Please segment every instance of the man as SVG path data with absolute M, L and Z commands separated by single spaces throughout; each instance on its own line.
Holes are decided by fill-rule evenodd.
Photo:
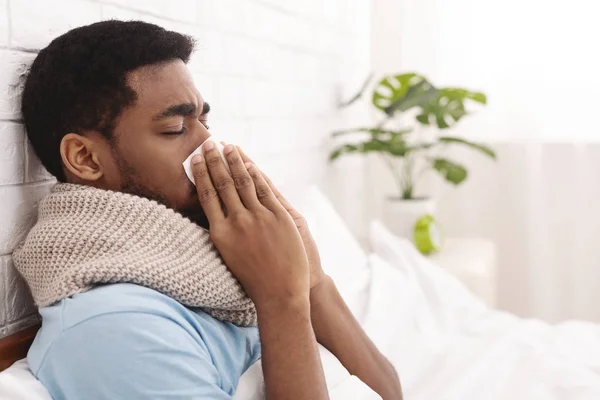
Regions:
M 57 38 L 38 54 L 29 72 L 23 94 L 22 109 L 29 140 L 43 164 L 61 183 L 40 207 L 40 220 L 14 258 L 41 307 L 43 325 L 28 356 L 31 368 L 55 399 L 230 399 L 243 372 L 261 357 L 268 398 L 320 399 L 328 397 L 316 342 L 328 348 L 350 371 L 386 399 L 401 399 L 401 389 L 396 373 L 365 334 L 320 266 L 318 251 L 302 218 L 240 149 L 228 144 L 224 152 L 232 172 L 230 176 L 214 145 L 192 161 L 196 187 L 188 180 L 180 163 L 210 135 L 207 125 L 209 106 L 194 85 L 186 65 L 194 47 L 191 38 L 144 22 L 106 21 L 75 29 Z M 178 228 L 164 229 L 169 224 L 202 236 L 189 225 L 210 227 L 210 236 L 227 266 L 245 292 L 222 295 L 223 287 L 232 287 L 223 271 L 204 262 L 211 250 L 196 251 L 195 244 L 176 247 L 187 238 Z M 197 279 L 203 290 L 172 289 L 189 283 L 173 280 L 183 265 L 198 256 L 198 271 L 220 271 L 210 279 L 203 276 Z M 192 307 L 169 296 L 171 292 L 182 298 L 204 295 L 205 290 L 224 300 Z M 151 258 L 152 266 L 138 265 L 141 276 L 121 276 L 119 268 L 126 270 L 155 249 L 161 258 Z M 70 263 L 86 265 L 82 282 L 55 271 Z M 232 299 L 243 305 L 247 293 L 255 310 L 230 305 Z M 102 274 L 100 278 L 91 281 L 87 275 Z M 40 280 L 45 273 L 52 274 L 52 279 Z M 147 235 L 130 226 L 142 226 Z M 79 206 L 91 198 L 90 207 Z

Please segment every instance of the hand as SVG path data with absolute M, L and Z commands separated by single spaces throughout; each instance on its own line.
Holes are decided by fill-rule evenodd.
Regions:
M 199 200 L 210 224 L 210 236 L 232 273 L 239 281 L 259 310 L 264 304 L 289 300 L 309 300 L 309 264 L 300 235 L 292 218 L 276 197 L 260 172 L 252 163 L 244 163 L 237 149 L 231 145 L 225 146 L 224 153 L 230 167 L 232 175 L 230 177 L 215 145 L 206 144 L 204 156 L 198 155 L 191 161 Z M 221 200 L 226 209 L 226 215 L 221 206 Z
M 310 272 L 310 284 L 311 292 L 325 281 L 326 275 L 322 268 L 319 252 L 316 244 L 311 234 L 305 218 L 290 204 L 273 184 L 263 171 L 260 172 L 279 202 L 286 210 L 293 220 L 302 239 L 309 264 Z M 244 162 L 248 162 L 253 163 L 251 159 L 245 154 L 238 145 L 237 149 L 241 156 Z

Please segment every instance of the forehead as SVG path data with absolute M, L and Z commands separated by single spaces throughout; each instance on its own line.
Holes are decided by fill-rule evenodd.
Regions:
M 158 112 L 166 108 L 175 104 L 192 103 L 198 106 L 204 101 L 194 83 L 191 75 L 185 63 L 179 59 L 158 64 L 141 67 L 127 74 L 127 84 L 136 92 L 137 96 L 134 108 L 140 109 L 150 112 Z

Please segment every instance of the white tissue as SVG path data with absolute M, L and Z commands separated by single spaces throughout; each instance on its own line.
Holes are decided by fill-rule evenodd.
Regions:
M 231 174 L 230 168 L 226 159 L 223 153 L 224 146 L 221 145 L 218 141 L 211 137 L 201 144 L 197 149 L 192 152 L 182 164 L 186 174 L 189 180 L 195 185 L 195 182 L 191 167 L 191 160 L 194 155 L 199 154 L 203 154 L 203 148 L 204 144 L 208 142 L 209 140 L 213 141 L 223 160 L 228 172 Z

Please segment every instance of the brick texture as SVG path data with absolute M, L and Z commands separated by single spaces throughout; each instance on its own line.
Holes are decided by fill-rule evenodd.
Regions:
M 8 46 L 9 40 L 9 28 L 8 7 L 8 0 L 0 0 L 0 47 Z
M 23 182 L 25 175 L 25 133 L 22 125 L 17 123 L 0 121 L 0 185 L 4 185 L 19 184 Z
M 37 313 L 33 301 L 26 283 L 20 275 L 15 269 L 10 256 L 2 256 L 0 259 L 0 269 L 3 273 L 6 288 L 11 288 L 5 292 L 4 300 L 6 315 L 5 320 L 8 325 L 17 323 L 22 320 L 27 318 Z
M 20 107 L 20 95 L 24 81 L 24 77 L 28 66 L 33 60 L 35 55 L 12 50 L 6 50 L 0 49 L 0 120 L 13 120 L 21 118 Z
M 9 18 L 11 19 L 11 47 L 32 50 L 38 50 L 49 44 L 52 39 L 75 27 L 98 21 L 101 17 L 101 5 L 87 1 L 75 0 L 48 1 L 42 0 L 29 0 L 27 1 L 11 1 Z

